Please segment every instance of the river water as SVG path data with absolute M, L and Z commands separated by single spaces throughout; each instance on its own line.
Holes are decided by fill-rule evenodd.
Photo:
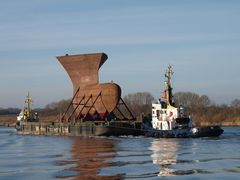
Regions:
M 92 138 L 45 136 L 17 135 L 14 128 L 4 127 L 0 127 L 0 179 L 4 180 L 13 179 L 23 180 L 30 179 L 36 180 L 51 179 L 134 179 L 234 179 L 239 179 L 240 175 L 240 127 L 224 127 L 225 132 L 220 138 L 177 139 L 159 139 L 139 137 L 104 137 Z

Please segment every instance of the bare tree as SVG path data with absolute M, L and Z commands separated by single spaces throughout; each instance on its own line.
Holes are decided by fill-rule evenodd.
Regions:
M 139 116 L 143 113 L 146 114 L 150 114 L 151 112 L 151 106 L 152 102 L 154 99 L 152 95 L 148 92 L 139 92 L 137 93 L 129 94 L 125 96 L 123 98 L 125 102 L 130 108 L 133 112 L 135 116 Z
M 204 107 L 209 106 L 211 102 L 208 96 L 204 95 L 201 96 L 195 93 L 189 92 L 178 92 L 174 94 L 174 98 L 177 106 L 181 105 L 180 104 L 186 107 L 193 107 L 191 106 Z
M 235 108 L 240 108 L 240 100 L 238 99 L 236 99 L 231 102 L 231 106 Z
M 57 113 L 55 114 L 64 113 L 71 102 L 71 100 L 69 99 L 67 100 L 61 100 L 57 102 L 53 102 L 49 104 L 48 103 L 45 107 L 45 109 L 50 111 L 54 111 Z

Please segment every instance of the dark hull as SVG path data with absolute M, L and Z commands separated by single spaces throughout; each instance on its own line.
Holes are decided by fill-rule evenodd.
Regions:
M 28 122 L 23 122 L 21 123 L 16 125 L 17 132 L 20 134 L 24 134 L 45 135 L 55 135 L 76 136 L 120 136 L 124 135 L 129 136 L 127 135 L 139 136 L 144 135 L 144 131 L 142 130 L 141 129 L 140 124 L 135 124 L 137 123 L 132 124 L 128 122 L 117 122 L 109 124 L 110 123 L 96 123 L 90 122 L 74 124 L 66 123 L 50 123 Z
M 192 132 L 191 137 L 195 138 L 200 137 L 217 137 L 221 135 L 224 131 L 220 126 L 209 126 L 207 127 L 202 127 L 196 128 L 197 130 L 197 132 Z
M 145 128 L 146 130 L 145 136 L 149 137 L 162 138 L 190 138 L 209 137 L 218 137 L 225 131 L 218 126 L 209 126 L 207 127 L 198 127 L 194 128 L 178 129 L 164 131 L 162 130 L 157 130 L 150 128 Z
M 109 124 L 103 123 L 98 123 L 98 124 L 91 122 L 75 124 L 57 123 L 50 123 L 28 122 L 23 122 L 16 125 L 17 132 L 21 134 L 47 135 L 82 136 L 130 136 L 128 135 L 135 136 L 143 136 L 157 138 L 187 138 L 210 137 L 217 137 L 221 135 L 224 131 L 218 126 L 202 127 L 196 128 L 181 129 L 167 130 L 169 131 L 156 130 L 146 126 L 138 124 L 134 124 L 123 122 L 117 122 Z

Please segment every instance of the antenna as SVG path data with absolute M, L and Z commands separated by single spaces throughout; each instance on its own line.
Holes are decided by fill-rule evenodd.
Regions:
M 168 65 L 168 67 L 166 71 L 165 76 L 167 78 L 165 82 L 165 87 L 166 85 L 165 89 L 166 95 L 167 104 L 168 106 L 172 106 L 173 102 L 172 104 L 172 90 L 171 83 L 171 79 L 174 73 L 172 69 L 173 66 L 172 65 Z

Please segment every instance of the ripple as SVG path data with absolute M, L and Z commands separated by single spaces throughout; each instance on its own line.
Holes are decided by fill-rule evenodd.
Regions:
M 153 172 L 151 173 L 147 173 L 135 175 L 124 175 L 124 179 L 146 179 L 156 177 L 159 175 L 159 172 Z
M 234 167 L 236 168 L 224 169 L 223 170 L 223 171 L 233 173 L 240 173 L 240 167 Z
M 209 171 L 201 169 L 192 169 L 188 170 L 174 170 L 172 174 L 175 175 L 185 175 L 200 174 L 213 174 L 214 172 Z
M 131 165 L 135 165 L 148 164 L 152 164 L 152 161 L 144 161 L 138 160 L 140 161 L 133 161 L 121 162 L 123 161 L 114 162 L 110 163 L 113 165 L 111 166 L 123 167 L 121 166 Z
M 79 173 L 79 172 L 71 170 L 64 170 L 57 172 L 55 176 L 56 178 L 60 178 L 63 179 L 76 177 Z
M 239 128 L 228 128 L 220 138 L 177 139 L 160 139 L 137 137 L 107 137 L 87 138 L 75 137 L 77 138 L 42 136 L 30 136 L 16 135 L 13 130 L 9 129 L 0 128 L 0 179 L 75 179 L 107 179 L 111 180 L 124 179 L 158 179 L 162 177 L 173 176 L 183 178 L 201 178 L 210 175 L 209 178 L 214 179 L 224 176 L 225 179 L 238 179 L 240 172 L 240 155 L 238 149 L 240 149 L 240 138 L 235 135 L 239 135 Z

